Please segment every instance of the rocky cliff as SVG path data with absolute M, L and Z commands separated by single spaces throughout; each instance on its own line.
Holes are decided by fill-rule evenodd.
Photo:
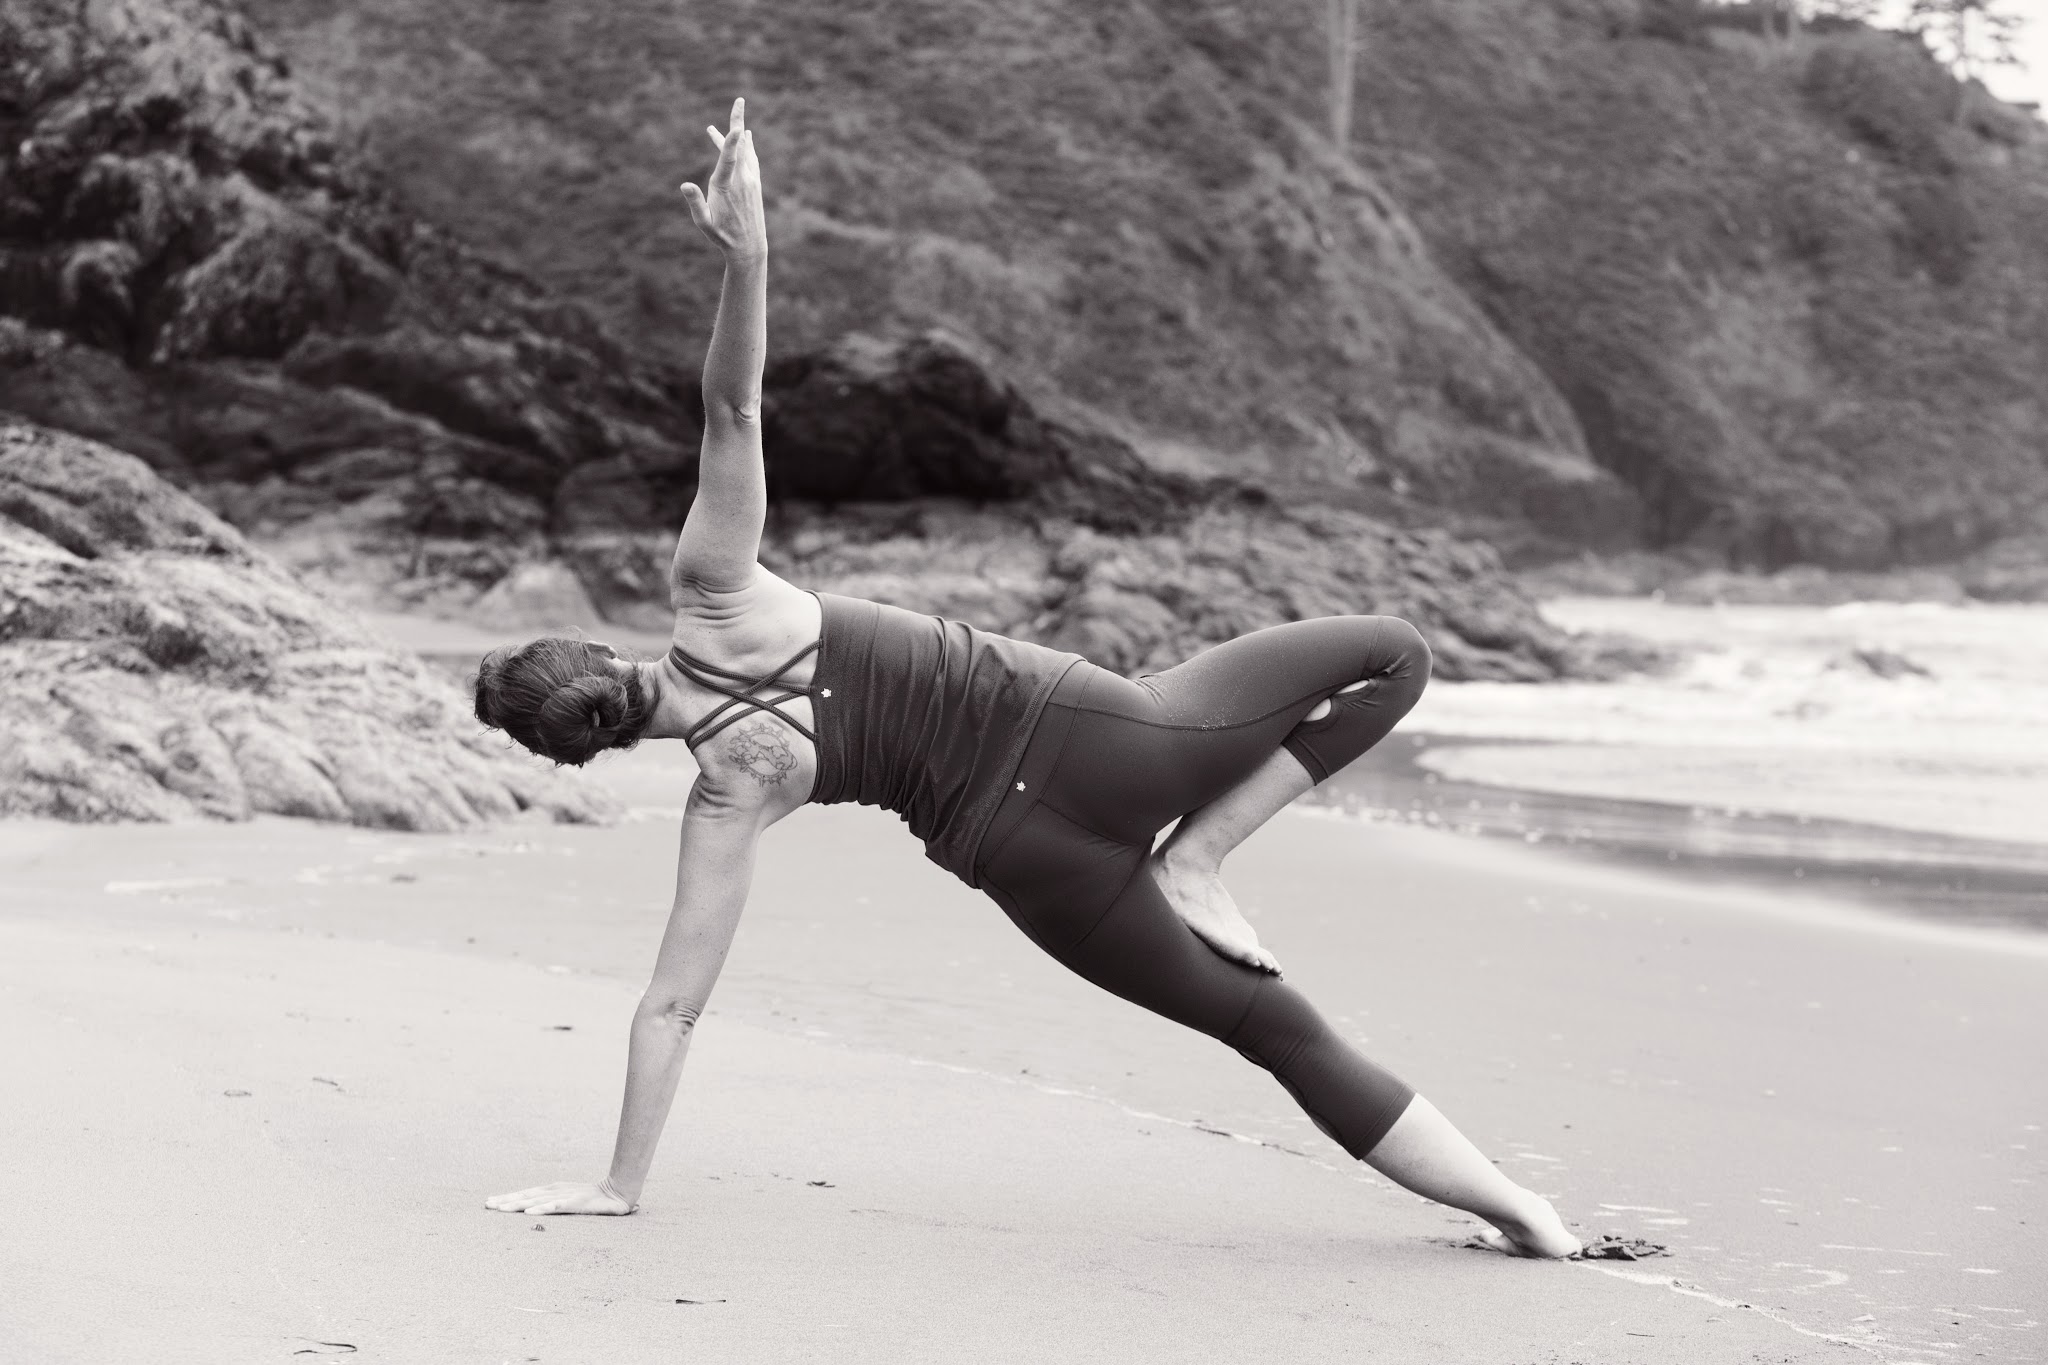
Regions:
M 564 566 L 602 610 L 621 620 L 666 613 L 661 563 L 694 489 L 695 388 L 656 346 L 621 344 L 584 310 L 432 225 L 387 180 L 302 89 L 291 64 L 218 0 L 0 1 L 0 406 L 137 453 L 304 570 L 373 590 L 378 602 L 448 612 L 503 609 L 535 566 Z M 1388 479 L 1327 491 L 1346 508 L 1319 514 L 1283 499 L 1266 476 L 1165 468 L 1088 404 L 1019 387 L 986 337 L 846 311 L 832 329 L 802 322 L 822 287 L 799 252 L 779 299 L 765 413 L 777 527 L 851 517 L 841 539 L 919 523 L 921 503 L 967 504 L 983 516 L 981 551 L 1036 566 L 1028 610 L 985 623 L 1040 638 L 1103 639 L 1114 663 L 1200 647 L 1243 627 L 1285 620 L 1311 597 L 1326 611 L 1414 608 L 1441 636 L 1445 674 L 1545 678 L 1592 657 L 1543 624 L 1488 553 L 1445 535 L 1405 535 L 1376 520 L 1407 505 Z M 1388 294 L 1450 353 L 1486 355 L 1468 377 L 1532 403 L 1480 483 L 1554 499 L 1573 516 L 1625 515 L 1620 486 L 1571 451 L 1570 418 L 1526 363 L 1441 277 L 1386 204 L 1346 231 L 1381 233 L 1345 289 Z M 902 531 L 891 562 L 930 566 L 965 595 L 944 601 L 900 578 L 893 598 L 974 618 L 979 585 L 949 573 L 949 548 Z M 1213 532 L 1236 553 L 1234 599 L 1210 612 L 1189 611 L 1182 573 Z M 1305 596 L 1252 566 L 1266 537 L 1269 563 L 1296 556 L 1317 586 Z M 1277 223 L 1307 232 L 1281 191 L 1299 168 L 1269 167 Z M 716 288 L 716 256 L 699 248 L 697 284 Z M 826 166 L 796 163 L 789 179 L 830 183 Z M 788 558 L 773 529 L 763 555 Z M 1387 349 L 1366 336 L 1359 358 Z
M 1160 467 L 1253 476 L 1284 504 L 1309 497 L 1485 535 L 1518 564 L 1589 546 L 1700 547 L 1733 566 L 1886 566 L 1956 558 L 2009 534 L 2047 530 L 2048 144 L 2041 122 L 1954 80 L 1912 41 L 1851 26 L 1811 27 L 1797 45 L 1759 37 L 1753 8 L 1674 0 L 1361 0 L 1353 137 L 1341 156 L 1326 138 L 1324 6 L 1216 0 L 1105 6 L 1086 0 L 767 0 L 745 6 L 679 6 L 648 0 L 279 0 L 263 14 L 310 88 L 348 94 L 349 120 L 417 203 L 586 303 L 638 349 L 693 367 L 716 288 L 671 193 L 706 157 L 701 126 L 737 92 L 749 95 L 768 179 L 779 348 L 817 351 L 851 330 L 942 328 L 980 343 L 1034 404 L 1076 404 Z
M 220 520 L 126 454 L 0 417 L 0 694 L 0 813 L 91 820 L 292 815 L 411 830 L 449 830 L 532 810 L 573 822 L 607 818 L 616 807 L 601 791 L 547 767 L 476 726 L 459 691 L 304 587 Z
M 286 522 L 375 493 L 397 494 L 405 526 L 423 536 L 532 531 L 576 510 L 556 503 L 567 473 L 599 466 L 621 483 L 673 497 L 688 473 L 672 453 L 692 434 L 686 389 L 662 387 L 580 314 L 406 212 L 293 88 L 286 67 L 232 10 L 211 3 L 0 2 L 0 329 L 0 406 L 125 448 L 191 486 L 221 493 L 246 523 Z
M 1850 25 L 1820 26 L 1797 44 L 1760 38 L 1753 5 L 1583 0 L 1511 5 L 1446 0 L 1428 5 L 1381 4 L 1360 62 L 1358 154 L 1408 206 L 1447 269 L 1541 368 L 1570 404 L 1597 459 L 1637 491 L 1650 543 L 1709 549 L 1737 567 L 1775 568 L 1796 562 L 1871 570 L 1959 559 L 2004 537 L 2048 530 L 2048 125 L 1952 78 L 1916 40 Z

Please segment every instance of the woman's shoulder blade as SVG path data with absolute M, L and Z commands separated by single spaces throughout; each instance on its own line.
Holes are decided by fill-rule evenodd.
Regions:
M 815 788 L 819 759 L 814 746 L 784 724 L 757 713 L 726 727 L 694 751 L 707 792 L 725 804 L 766 811 L 773 821 L 806 803 Z

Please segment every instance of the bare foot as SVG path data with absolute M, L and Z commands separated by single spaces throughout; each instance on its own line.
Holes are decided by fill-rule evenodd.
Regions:
M 1478 1234 L 1477 1240 L 1506 1254 L 1534 1258 L 1559 1258 L 1571 1256 L 1581 1250 L 1582 1242 L 1568 1231 L 1549 1202 L 1532 1194 L 1524 1214 L 1520 1218 L 1495 1220 L 1500 1223 L 1500 1230 L 1488 1229 Z
M 1157 854 L 1148 857 L 1146 866 L 1171 906 L 1192 931 L 1221 956 L 1280 975 L 1278 960 L 1259 945 L 1258 939 L 1215 870 L 1182 865 Z

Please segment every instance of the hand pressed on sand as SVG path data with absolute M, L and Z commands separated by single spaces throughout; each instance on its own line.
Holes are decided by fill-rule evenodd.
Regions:
M 584 1182 L 562 1181 L 487 1198 L 486 1207 L 495 1210 L 535 1215 L 552 1214 L 590 1214 L 620 1216 L 632 1213 L 637 1205 L 612 1191 L 606 1183 L 592 1184 Z

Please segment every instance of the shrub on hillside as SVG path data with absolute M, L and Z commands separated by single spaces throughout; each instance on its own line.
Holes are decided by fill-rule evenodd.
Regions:
M 1834 120 L 1894 164 L 1906 170 L 1945 175 L 1954 171 L 1955 163 L 1943 144 L 1944 135 L 1954 119 L 1962 88 L 1924 49 L 1892 35 L 1847 35 L 1816 47 L 1804 73 L 1800 89 L 1810 107 Z
M 1703 0 L 1643 0 L 1636 30 L 1643 36 L 1684 44 L 1704 43 L 1713 11 Z
M 1929 278 L 1942 285 L 1959 285 L 1968 273 L 1982 235 L 1982 228 L 1970 205 L 1948 181 L 1926 176 L 1909 176 L 1889 188 L 1888 196 L 1901 217 L 1893 239 L 1908 262 L 1925 270 Z

